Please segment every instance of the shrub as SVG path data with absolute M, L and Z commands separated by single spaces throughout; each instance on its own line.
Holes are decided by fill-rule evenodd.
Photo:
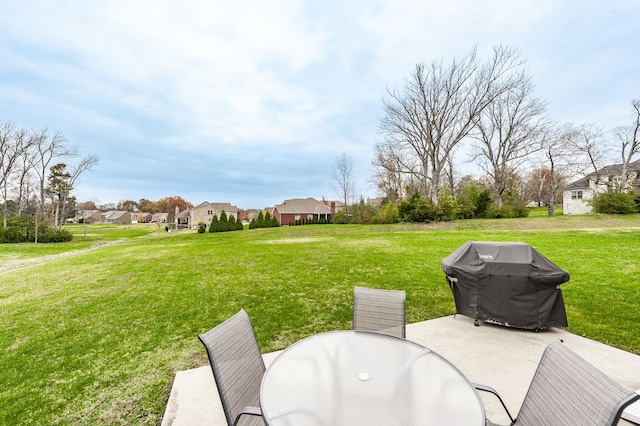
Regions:
M 0 243 L 18 243 L 27 242 L 28 240 L 27 236 L 24 231 L 24 228 L 19 227 L 15 226 L 12 226 L 5 229 L 0 228 Z
M 344 210 L 343 210 L 336 212 L 333 218 L 333 223 L 336 224 L 347 224 L 349 223 L 349 219 L 347 215 Z
M 458 205 L 458 218 L 469 219 L 486 217 L 489 207 L 492 202 L 490 191 L 482 185 L 475 182 L 471 182 L 462 188 L 456 200 Z
M 387 224 L 398 223 L 400 220 L 400 216 L 398 211 L 398 207 L 393 203 L 385 203 L 381 207 L 371 219 L 371 223 L 382 224 Z
M 638 212 L 637 195 L 632 192 L 625 192 L 621 193 L 615 192 L 607 192 L 596 194 L 590 202 L 595 213 L 614 214 L 629 214 Z
M 455 199 L 448 190 L 443 190 L 440 195 L 438 204 L 434 210 L 434 220 L 441 221 L 449 221 L 453 220 L 457 218 L 460 211 L 457 201 Z
M 428 222 L 434 219 L 434 210 L 431 201 L 415 192 L 412 196 L 402 201 L 399 206 L 398 209 L 399 214 L 402 219 L 408 222 Z
M 63 242 L 67 242 L 73 240 L 73 236 L 71 232 L 66 229 L 57 229 L 45 228 L 38 236 L 38 241 L 44 243 Z
M 205 233 L 206 229 L 206 226 L 204 222 L 200 221 L 198 224 L 198 228 L 197 232 L 201 234 Z
M 351 212 L 352 214 L 350 222 L 352 223 L 363 224 L 370 223 L 371 219 L 376 214 L 374 207 L 370 204 L 366 203 L 362 197 L 359 202 L 351 206 Z

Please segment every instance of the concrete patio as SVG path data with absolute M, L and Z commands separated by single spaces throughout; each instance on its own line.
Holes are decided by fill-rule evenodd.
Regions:
M 640 390 L 640 356 L 633 354 L 557 329 L 552 329 L 536 332 L 480 323 L 478 327 L 474 326 L 472 319 L 457 315 L 407 325 L 407 338 L 433 350 L 451 362 L 472 381 L 492 386 L 500 393 L 512 414 L 516 416 L 544 349 L 552 340 L 560 338 L 572 349 L 612 378 L 633 390 Z M 210 367 L 206 366 L 177 373 L 163 419 L 162 426 L 226 425 L 224 415 Z M 508 424 L 508 418 L 495 398 L 483 393 L 482 397 L 488 418 L 497 423 Z M 267 367 L 280 352 L 271 352 L 263 355 Z M 619 425 L 633 425 L 623 419 Z

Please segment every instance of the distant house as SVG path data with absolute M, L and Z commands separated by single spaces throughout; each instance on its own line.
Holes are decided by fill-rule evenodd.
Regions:
M 382 206 L 383 202 L 386 200 L 386 197 L 382 196 L 381 197 L 369 198 L 368 197 L 366 202 L 374 207 L 378 208 Z
M 188 229 L 191 227 L 190 222 L 190 211 L 188 208 L 178 213 L 176 217 L 176 223 L 179 229 Z
M 166 223 L 168 219 L 168 213 L 154 213 L 151 218 L 150 222 L 155 223 Z
M 74 222 L 81 223 L 91 224 L 94 223 L 99 223 L 101 220 L 101 212 L 98 210 L 82 210 L 78 212 Z
M 298 199 L 300 198 L 286 200 L 281 204 L 276 205 L 273 210 L 273 215 L 281 225 L 288 225 L 293 224 L 299 221 L 318 221 L 325 220 L 330 221 L 333 217 L 336 211 L 335 202 L 319 201 L 310 197 L 305 199 Z
M 206 201 L 191 209 L 188 209 L 188 222 L 191 227 L 196 227 L 202 221 L 208 228 L 214 215 L 220 218 L 222 212 L 224 211 L 227 217 L 232 216 L 236 219 L 238 214 L 238 208 L 228 203 L 210 203 Z
M 137 222 L 140 223 L 150 223 L 152 220 L 152 216 L 154 216 L 150 213 L 137 212 L 139 213 L 132 213 L 132 221 L 134 215 L 137 215 Z
M 595 194 L 608 191 L 610 187 L 620 182 L 622 173 L 622 164 L 608 165 L 593 173 L 566 186 L 563 191 L 563 214 L 586 214 L 591 213 L 593 209 L 589 202 L 593 198 Z M 640 192 L 640 160 L 628 164 L 628 183 L 636 192 Z
M 101 214 L 101 222 L 105 223 L 118 224 L 132 224 L 131 213 L 127 211 L 109 211 Z

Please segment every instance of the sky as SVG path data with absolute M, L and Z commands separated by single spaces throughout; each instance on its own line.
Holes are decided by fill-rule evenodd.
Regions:
M 82 175 L 74 191 L 78 200 L 104 204 L 144 198 L 154 201 L 176 195 L 195 205 L 206 202 L 228 202 L 242 209 L 270 207 L 292 198 L 339 199 L 331 184 L 331 170 L 342 153 L 352 159 L 357 191 L 363 198 L 379 196 L 372 179 L 375 144 L 383 139 L 379 127 L 388 90 L 401 87 L 417 64 L 442 60 L 445 65 L 476 48 L 480 59 L 488 58 L 495 45 L 508 45 L 519 53 L 535 85 L 535 95 L 545 100 L 550 119 L 573 124 L 591 123 L 606 130 L 631 123 L 631 101 L 640 98 L 640 3 L 636 0 L 439 0 L 271 0 L 267 1 L 169 0 L 0 0 L 0 120 L 30 129 L 47 129 L 62 133 L 70 145 L 78 146 L 79 156 L 96 155 L 100 162 Z

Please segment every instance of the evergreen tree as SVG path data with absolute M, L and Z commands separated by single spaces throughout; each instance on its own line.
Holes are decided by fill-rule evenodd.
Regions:
M 220 232 L 224 232 L 228 230 L 228 218 L 226 213 L 223 209 L 220 214 L 219 223 L 219 230 Z
M 264 228 L 265 226 L 264 215 L 262 211 L 260 211 L 256 222 L 258 228 Z
M 211 233 L 215 232 L 219 232 L 219 226 L 220 228 L 219 221 L 217 215 L 214 214 L 212 218 L 211 223 L 209 228 L 209 232 Z
M 236 219 L 236 230 L 243 230 L 243 225 L 242 221 L 238 215 Z

